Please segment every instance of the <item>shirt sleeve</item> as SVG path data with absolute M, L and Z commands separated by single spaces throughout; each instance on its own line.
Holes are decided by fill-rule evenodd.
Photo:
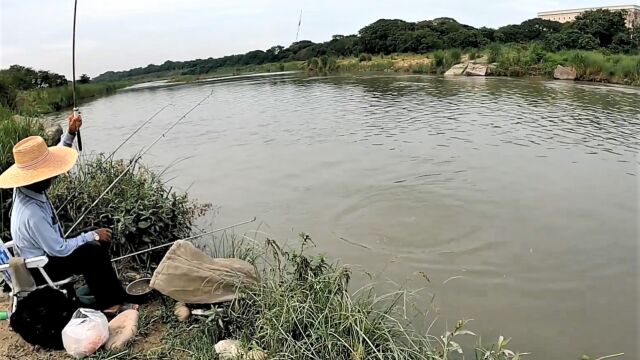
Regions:
M 37 243 L 44 251 L 47 255 L 59 257 L 67 256 L 80 246 L 92 240 L 94 235 L 90 232 L 84 233 L 72 238 L 66 240 L 56 231 L 49 225 L 50 220 L 43 215 L 38 214 L 29 218 L 29 227 L 33 241 Z
M 71 134 L 68 131 L 64 133 L 59 144 L 58 143 L 59 146 L 72 147 L 75 139 L 75 135 Z

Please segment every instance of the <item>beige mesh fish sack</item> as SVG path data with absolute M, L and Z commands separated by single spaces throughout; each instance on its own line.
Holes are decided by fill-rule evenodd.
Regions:
M 187 241 L 177 241 L 169 250 L 154 273 L 151 281 L 150 286 L 163 294 L 180 302 L 192 304 L 213 304 L 233 300 L 236 296 L 237 286 L 255 283 L 257 279 L 254 266 L 247 262 L 237 259 L 230 259 L 212 258 Z

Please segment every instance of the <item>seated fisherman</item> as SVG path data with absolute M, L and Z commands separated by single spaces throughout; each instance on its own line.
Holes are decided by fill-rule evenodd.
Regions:
M 48 197 L 47 191 L 56 177 L 69 171 L 77 161 L 78 153 L 71 147 L 82 124 L 81 116 L 69 115 L 68 120 L 68 131 L 62 137 L 61 146 L 48 147 L 41 137 L 33 136 L 23 139 L 12 148 L 15 164 L 0 175 L 0 188 L 14 188 L 14 198 L 11 216 L 11 232 L 18 255 L 26 259 L 47 254 L 49 260 L 44 269 L 55 282 L 74 275 L 82 275 L 96 301 L 95 307 L 106 312 L 116 313 L 125 308 L 125 303 L 128 297 L 117 277 L 112 265 L 108 249 L 112 234 L 111 230 L 105 228 L 83 233 L 75 237 L 65 239 L 62 228 Z

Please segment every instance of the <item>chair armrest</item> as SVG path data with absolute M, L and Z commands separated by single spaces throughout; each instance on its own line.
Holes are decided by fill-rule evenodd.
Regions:
M 14 241 L 7 241 L 9 242 L 5 242 L 4 245 L 6 248 L 11 249 L 14 247 Z
M 40 257 L 36 257 L 25 260 L 25 264 L 27 268 L 41 268 L 45 266 L 48 262 L 48 258 L 45 256 L 38 256 Z
M 29 259 L 25 260 L 25 266 L 30 269 L 33 268 L 41 268 L 45 266 L 48 262 L 48 258 L 45 256 L 38 256 L 40 257 L 36 257 Z M 0 265 L 0 271 L 4 271 L 9 269 L 9 264 L 4 264 Z

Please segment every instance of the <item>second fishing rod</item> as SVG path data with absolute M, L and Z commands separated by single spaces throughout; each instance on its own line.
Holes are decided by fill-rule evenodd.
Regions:
M 69 230 L 65 234 L 65 238 L 77 227 L 89 212 L 131 169 L 133 169 L 140 159 L 156 144 L 161 140 L 176 126 L 198 107 L 208 99 L 210 98 L 213 93 L 213 89 L 205 97 L 192 107 L 173 123 L 161 134 L 157 138 L 144 148 L 136 155 L 131 159 L 130 163 L 122 172 L 101 194 L 91 205 L 84 210 Z
M 106 161 L 110 161 L 114 157 L 115 153 L 131 139 L 141 130 L 154 119 L 162 112 L 168 107 L 173 104 L 167 104 L 157 111 L 150 117 L 142 123 L 126 138 L 106 157 Z M 85 185 L 89 183 L 89 178 L 84 178 L 72 191 L 74 192 L 69 196 L 66 199 L 61 205 L 59 205 L 55 211 L 57 215 L 73 198 L 74 198 Z

